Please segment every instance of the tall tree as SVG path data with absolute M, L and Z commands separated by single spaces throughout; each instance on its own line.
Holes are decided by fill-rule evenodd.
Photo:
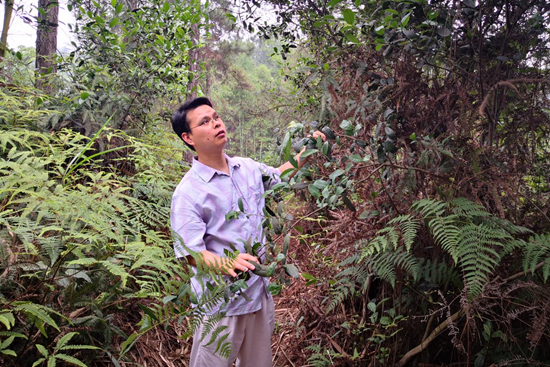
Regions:
M 58 26 L 59 4 L 56 0 L 38 0 L 38 23 L 36 45 L 36 68 L 39 75 L 51 74 L 56 72 L 56 66 L 53 60 L 57 47 L 57 34 Z M 47 92 L 51 92 L 51 87 L 45 83 L 43 78 L 38 77 L 36 83 L 37 87 Z
M 13 0 L 6 0 L 5 3 L 4 21 L 3 26 L 0 42 L 0 58 L 3 58 L 5 56 L 5 52 L 7 47 L 7 39 L 10 21 L 11 21 L 11 17 L 13 10 Z

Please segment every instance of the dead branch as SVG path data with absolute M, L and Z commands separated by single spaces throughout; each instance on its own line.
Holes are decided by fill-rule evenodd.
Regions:
M 550 80 L 546 79 L 532 78 L 518 78 L 516 79 L 512 79 L 505 81 L 501 81 L 492 86 L 487 93 L 484 98 L 479 108 L 479 113 L 482 117 L 486 117 L 485 110 L 489 102 L 489 99 L 493 91 L 498 87 L 502 86 L 506 86 L 515 90 L 519 95 L 520 93 L 513 83 L 526 83 L 541 82 L 546 83 L 550 82 Z
M 432 332 L 425 341 L 420 344 L 405 354 L 397 364 L 396 367 L 401 367 L 405 366 L 410 359 L 417 354 L 421 352 L 428 347 L 431 342 L 450 324 L 460 318 L 465 313 L 463 309 L 461 309 L 448 318 L 437 327 Z

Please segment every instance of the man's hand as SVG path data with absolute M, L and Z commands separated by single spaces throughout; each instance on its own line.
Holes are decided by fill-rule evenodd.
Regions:
M 222 269 L 222 273 L 229 275 L 233 277 L 237 277 L 236 271 L 246 272 L 250 270 L 254 270 L 255 266 L 248 261 L 253 261 L 259 264 L 259 260 L 254 256 L 247 253 L 240 253 L 235 260 L 229 259 L 226 258 L 227 262 L 226 268 L 225 269 L 225 273 Z
M 245 272 L 249 270 L 254 270 L 255 266 L 248 261 L 252 261 L 259 263 L 258 258 L 247 253 L 239 253 L 236 259 L 221 257 L 207 250 L 201 252 L 202 258 L 199 262 L 203 262 L 205 267 L 218 271 L 222 274 L 237 277 L 236 271 L 241 271 Z M 193 266 L 197 266 L 197 261 L 191 256 L 187 256 L 188 262 Z
M 296 155 L 295 159 L 298 164 L 299 169 L 300 168 L 306 164 L 309 159 L 309 156 L 304 158 L 305 159 L 301 159 L 301 155 L 306 149 L 306 147 L 303 147 L 301 151 Z M 286 171 L 287 170 L 295 168 L 290 162 L 286 162 L 277 169 L 282 173 Z M 306 136 L 309 137 L 316 139 L 320 136 L 323 141 L 326 141 L 326 137 L 325 134 L 320 131 L 316 131 L 311 135 Z M 296 172 L 293 172 L 289 177 L 289 178 L 293 177 Z
M 326 141 L 326 137 L 325 134 L 320 131 L 316 130 L 311 136 L 308 135 L 307 137 L 311 137 L 315 139 L 318 139 L 316 138 L 321 137 L 322 141 L 324 142 Z

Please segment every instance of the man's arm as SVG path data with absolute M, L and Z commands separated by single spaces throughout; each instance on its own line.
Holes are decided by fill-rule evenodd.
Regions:
M 203 258 L 198 262 L 203 261 L 205 266 L 213 270 L 218 271 L 222 274 L 236 277 L 237 275 L 236 271 L 241 271 L 245 272 L 249 270 L 253 270 L 256 268 L 248 261 L 252 261 L 259 263 L 258 259 L 254 256 L 247 253 L 239 253 L 236 259 L 221 257 L 207 250 L 203 250 L 199 255 Z M 197 265 L 197 261 L 193 256 L 187 255 L 186 257 L 189 264 L 196 267 Z
M 298 164 L 298 167 L 301 168 L 309 161 L 309 156 L 302 159 L 301 156 L 304 151 L 305 151 L 305 147 L 304 147 L 301 152 L 296 155 L 295 159 Z M 282 173 L 290 169 L 297 169 L 288 161 L 282 165 L 277 169 Z M 326 141 L 326 135 L 319 131 L 315 131 L 311 137 L 315 139 L 317 139 L 317 137 L 321 137 L 323 141 Z M 289 178 L 292 178 L 296 173 L 296 171 L 289 176 Z

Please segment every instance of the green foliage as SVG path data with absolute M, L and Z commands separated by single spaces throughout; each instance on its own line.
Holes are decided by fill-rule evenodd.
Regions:
M 61 337 L 57 342 L 51 354 L 42 344 L 36 344 L 37 349 L 43 357 L 33 363 L 33 367 L 38 366 L 45 363 L 48 367 L 57 365 L 58 360 L 83 367 L 88 367 L 82 361 L 72 356 L 63 353 L 64 351 L 73 350 L 96 350 L 101 349 L 96 347 L 88 345 L 69 345 L 68 342 L 75 336 L 79 334 L 76 332 L 69 332 Z
M 513 246 L 513 235 L 527 232 L 524 228 L 515 226 L 508 222 L 491 215 L 481 206 L 460 198 L 449 203 L 425 199 L 418 201 L 412 206 L 431 232 L 435 242 L 446 253 L 450 255 L 454 263 L 462 269 L 463 282 L 465 285 L 470 299 L 477 297 L 494 274 L 504 255 L 509 252 L 503 251 L 505 247 Z M 386 227 L 378 231 L 378 236 L 367 242 L 360 242 L 359 245 L 363 253 L 360 263 L 366 258 L 365 265 L 372 269 L 376 267 L 378 276 L 394 285 L 396 280 L 394 268 L 398 267 L 417 280 L 419 275 L 418 260 L 411 255 L 412 245 L 417 235 L 420 220 L 411 215 L 397 217 L 390 221 Z M 534 272 L 534 266 L 542 259 L 546 260 L 547 254 L 539 241 L 533 240 L 529 242 L 521 241 L 522 246 L 526 249 L 524 264 L 529 264 Z M 432 269 L 430 276 L 440 278 Z M 382 253 L 387 256 L 381 258 Z M 424 271 L 424 276 L 429 275 Z
M 115 310 L 108 305 L 146 297 L 159 301 L 169 292 L 175 292 L 188 277 L 183 268 L 173 257 L 171 238 L 158 230 L 166 224 L 171 187 L 159 177 L 166 177 L 162 167 L 157 164 L 135 176 L 119 177 L 101 170 L 102 159 L 112 153 L 106 153 L 87 160 L 67 175 L 73 162 L 81 162 L 82 152 L 94 157 L 94 149 L 87 138 L 68 130 L 52 135 L 24 130 L 2 130 L 0 142 L 0 171 L 3 177 L 0 193 L 3 208 L 0 218 L 3 229 L 0 233 L 5 257 L 2 261 L 1 322 L 9 331 L 2 333 L 2 351 L 5 356 L 33 361 L 32 352 L 25 348 L 26 342 L 35 344 L 42 356 L 33 363 L 52 365 L 64 363 L 85 365 L 85 360 L 70 355 L 78 350 L 93 349 L 114 350 L 113 335 L 124 335 L 110 320 Z M 101 138 L 125 139 L 132 148 L 123 160 L 143 165 L 157 150 L 161 156 L 163 149 L 107 129 L 101 133 Z M 65 333 L 66 328 L 73 326 L 93 327 L 89 333 L 78 333 L 79 344 L 67 344 L 77 333 Z M 138 209 L 140 202 L 147 202 L 143 207 L 158 208 L 165 216 L 154 216 L 155 221 Z M 148 179 L 160 189 L 149 193 L 144 188 L 141 180 Z M 187 301 L 179 309 L 172 309 L 171 318 L 185 314 Z M 46 348 L 54 338 L 58 340 L 51 352 Z M 70 317 L 78 309 L 78 317 Z M 17 259 L 10 255 L 18 251 Z
M 331 365 L 331 361 L 324 355 L 328 355 L 328 351 L 324 349 L 321 345 L 314 344 L 307 347 L 306 350 L 312 351 L 312 355 L 308 358 L 307 362 L 316 367 L 326 367 Z
M 526 273 L 529 272 L 534 275 L 536 270 L 541 267 L 542 271 L 543 281 L 546 283 L 550 274 L 550 237 L 549 233 L 544 235 L 535 235 L 530 237 L 528 241 L 516 240 L 518 241 L 512 245 L 517 246 L 523 249 L 524 255 L 522 263 L 523 268 Z

